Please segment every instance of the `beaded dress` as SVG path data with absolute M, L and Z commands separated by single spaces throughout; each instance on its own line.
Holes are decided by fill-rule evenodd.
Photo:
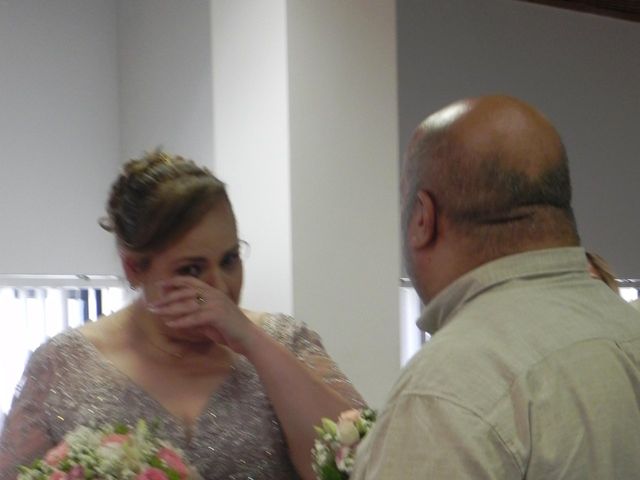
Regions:
M 127 424 L 133 425 L 141 418 L 157 421 L 160 427 L 161 436 L 184 451 L 187 458 L 205 480 L 298 479 L 288 455 L 286 443 L 278 420 L 253 366 L 243 356 L 237 356 L 230 374 L 210 397 L 206 406 L 193 426 L 188 427 L 105 358 L 83 334 L 76 330 L 68 330 L 51 339 L 36 350 L 30 358 L 0 438 L 0 480 L 13 480 L 17 474 L 17 466 L 30 463 L 60 441 L 66 433 L 78 425 Z M 265 331 L 284 345 L 336 390 L 355 405 L 363 405 L 362 399 L 325 351 L 317 334 L 300 322 L 284 315 L 267 314 L 261 324 Z

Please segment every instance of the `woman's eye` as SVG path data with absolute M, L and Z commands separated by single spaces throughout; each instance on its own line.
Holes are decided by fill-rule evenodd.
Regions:
M 179 268 L 177 272 L 177 273 L 182 276 L 189 276 L 196 277 L 196 278 L 200 276 L 202 272 L 202 268 L 198 265 L 189 265 Z
M 238 264 L 240 260 L 240 256 L 239 252 L 233 252 L 225 255 L 220 263 L 221 268 L 230 269 L 234 267 Z

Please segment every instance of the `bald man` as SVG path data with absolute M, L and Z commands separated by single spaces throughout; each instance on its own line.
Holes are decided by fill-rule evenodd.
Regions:
M 353 479 L 640 479 L 640 324 L 637 313 L 602 282 L 590 277 L 584 249 L 580 247 L 571 205 L 571 190 L 566 152 L 557 131 L 536 109 L 516 99 L 501 95 L 459 101 L 428 117 L 414 132 L 405 160 L 402 183 L 404 249 L 408 271 L 426 308 L 417 325 L 433 336 L 403 370 L 374 428 L 359 447 Z

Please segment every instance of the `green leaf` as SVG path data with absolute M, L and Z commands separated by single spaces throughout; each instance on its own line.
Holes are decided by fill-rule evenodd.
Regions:
M 157 417 L 150 421 L 148 425 L 150 430 L 154 436 L 157 435 L 160 430 L 161 426 L 161 424 L 160 419 Z
M 362 413 L 362 417 L 366 420 L 373 422 L 375 422 L 375 421 L 377 417 L 377 412 L 374 410 L 367 408 Z
M 348 480 L 348 475 L 344 473 L 339 471 L 335 465 L 328 464 L 330 465 L 325 465 L 321 467 L 320 472 L 320 480 Z
M 170 469 L 166 469 L 165 472 L 166 473 L 169 480 L 181 480 L 181 479 L 180 475 L 176 472 Z
M 332 434 L 330 435 L 335 436 L 337 432 L 337 428 L 336 423 L 331 420 L 327 418 L 322 418 L 321 422 L 323 430 L 327 433 Z
M 114 433 L 118 434 L 122 434 L 124 435 L 129 433 L 129 429 L 126 425 L 122 424 L 119 424 L 114 427 Z

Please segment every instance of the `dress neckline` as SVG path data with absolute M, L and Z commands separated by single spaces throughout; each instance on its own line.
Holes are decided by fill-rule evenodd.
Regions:
M 158 399 L 118 367 L 95 346 L 92 341 L 77 329 L 73 329 L 69 332 L 77 339 L 97 365 L 109 371 L 122 381 L 123 389 L 131 389 L 149 401 L 167 422 L 171 423 L 183 436 L 186 444 L 189 444 L 198 432 L 200 423 L 204 416 L 208 414 L 216 416 L 217 398 L 224 396 L 227 392 L 239 379 L 239 372 L 246 361 L 235 354 L 228 374 L 208 395 L 207 399 L 201 411 L 196 415 L 193 423 L 189 423 L 172 412 Z

